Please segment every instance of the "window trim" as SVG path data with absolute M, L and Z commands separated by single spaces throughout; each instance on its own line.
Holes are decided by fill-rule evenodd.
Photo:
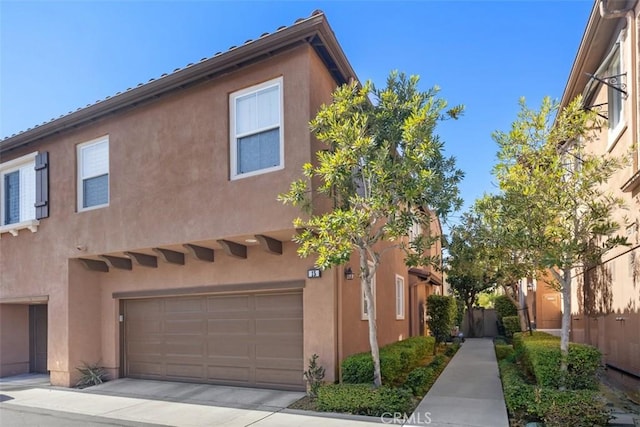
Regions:
M 368 321 L 368 315 L 365 311 L 366 302 L 363 284 L 363 282 L 361 279 L 361 299 L 360 297 L 361 305 L 361 320 Z M 376 295 L 377 281 L 377 271 L 373 276 L 371 285 L 372 287 L 373 300 L 374 304 L 375 317 L 377 320 L 377 299 Z M 368 263 L 370 268 L 373 267 L 373 263 L 369 261 Z
M 619 93 L 620 101 L 619 120 L 614 127 L 609 126 L 611 125 L 610 119 L 611 111 L 608 104 L 607 107 L 607 114 L 609 118 L 607 121 L 607 146 L 606 151 L 609 152 L 613 149 L 628 126 L 625 119 L 625 104 L 626 98 L 621 92 Z M 624 74 L 625 64 L 623 60 L 624 58 L 624 46 L 622 34 L 621 33 L 607 55 L 603 64 L 604 72 L 609 74 L 609 69 L 612 65 L 614 61 L 618 60 L 619 74 Z M 607 105 L 609 102 L 610 92 L 615 90 L 607 86 Z
M 395 302 L 396 320 L 405 320 L 405 278 L 397 273 L 395 276 L 395 291 L 396 293 L 395 298 Z M 400 289 L 400 292 L 397 291 Z M 397 309 L 400 308 L 400 310 Z
M 280 76 L 273 79 L 233 92 L 229 96 L 229 142 L 230 180 L 235 180 L 250 177 L 284 169 L 284 98 L 283 77 Z M 244 173 L 238 173 L 237 168 L 238 157 L 237 154 L 237 143 L 238 137 L 236 133 L 236 100 L 241 97 L 266 89 L 277 86 L 279 90 L 279 165 Z M 244 134 L 241 136 L 248 136 L 271 129 L 271 128 L 258 130 L 248 134 Z
M 19 157 L 0 164 L 0 233 L 7 232 L 11 230 L 25 228 L 32 226 L 33 221 L 36 221 L 36 214 L 34 209 L 34 218 L 26 219 L 10 224 L 4 224 L 5 218 L 5 195 L 4 176 L 9 173 L 15 172 L 27 164 L 31 163 L 34 167 L 34 193 L 36 188 L 35 167 L 36 156 L 38 155 L 38 151 L 37 151 Z M 33 203 L 35 208 L 36 197 L 34 197 Z
M 77 212 L 83 212 L 98 209 L 109 206 L 110 202 L 111 185 L 110 180 L 111 176 L 110 167 L 110 151 L 109 136 L 107 135 L 82 143 L 76 145 L 77 167 L 76 173 L 77 177 L 77 186 L 76 190 L 77 196 Z M 107 203 L 87 207 L 83 207 L 84 198 L 83 185 L 84 179 L 93 177 L 83 177 L 81 172 L 82 170 L 82 150 L 87 147 L 100 144 L 105 142 L 107 145 L 107 164 L 108 168 L 107 173 L 108 186 L 107 191 Z

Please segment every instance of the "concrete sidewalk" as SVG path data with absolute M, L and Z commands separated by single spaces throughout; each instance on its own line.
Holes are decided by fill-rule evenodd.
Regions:
M 290 426 L 321 427 L 338 427 L 347 425 L 357 427 L 380 426 L 380 421 L 374 418 L 335 414 L 323 414 L 285 409 L 289 404 L 302 397 L 305 393 L 261 389 L 126 379 L 116 380 L 82 390 L 53 387 L 48 384 L 48 378 L 26 375 L 0 382 L 0 424 L 2 424 L 2 409 L 30 411 L 55 417 L 56 413 L 63 414 L 73 414 L 81 419 L 98 420 L 103 423 L 111 422 L 115 425 L 173 426 L 188 427 L 231 426 L 285 427 Z
M 492 339 L 467 339 L 416 409 L 408 425 L 428 425 L 432 427 L 458 426 L 463 427 L 508 427 L 509 423 Z

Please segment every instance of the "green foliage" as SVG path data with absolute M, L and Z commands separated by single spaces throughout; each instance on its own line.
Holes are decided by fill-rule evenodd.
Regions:
M 514 316 L 518 316 L 518 309 L 516 305 L 505 295 L 500 295 L 495 298 L 494 303 L 494 307 L 499 320 L 505 317 Z
M 454 342 L 446 348 L 445 353 L 444 351 L 445 356 L 450 357 L 454 356 L 457 351 L 459 350 L 460 346 L 461 345 L 459 341 L 454 340 Z
M 79 380 L 76 384 L 76 387 L 80 388 L 84 388 L 100 384 L 108 380 L 108 375 L 106 370 L 101 366 L 97 363 L 93 364 L 89 364 L 83 361 L 83 366 L 75 368 L 82 374 Z
M 445 342 L 450 335 L 450 333 L 453 327 L 457 312 L 455 299 L 449 296 L 444 296 L 432 294 L 427 297 L 427 304 L 428 324 L 430 330 L 437 342 Z
M 507 408 L 512 418 L 530 421 L 543 421 L 547 427 L 584 426 L 602 426 L 607 424 L 609 417 L 608 411 L 602 400 L 596 392 L 591 390 L 570 390 L 564 391 L 528 384 L 516 364 L 505 359 L 499 363 L 504 395 Z
M 412 398 L 410 392 L 402 388 L 392 388 L 385 386 L 374 388 L 368 384 L 331 384 L 320 387 L 318 391 L 317 404 L 317 408 L 321 411 L 338 412 L 379 417 L 386 413 L 409 413 L 412 409 Z
M 434 217 L 445 219 L 448 214 L 462 205 L 458 185 L 464 174 L 456 168 L 455 159 L 444 155 L 444 144 L 436 132 L 436 124 L 447 118 L 457 118 L 464 110 L 460 105 L 447 110 L 447 102 L 437 96 L 438 88 L 422 91 L 418 87 L 419 77 L 392 72 L 384 89 L 378 89 L 370 81 L 361 86 L 356 82 L 344 85 L 335 90 L 332 103 L 323 106 L 310 124 L 312 132 L 328 149 L 316 152 L 316 162 L 303 165 L 303 178 L 292 183 L 289 191 L 278 196 L 283 203 L 301 207 L 308 216 L 294 220 L 294 226 L 302 231 L 294 236 L 300 257 L 314 256 L 316 266 L 323 269 L 346 263 L 356 251 L 359 256 L 360 274 L 367 304 L 372 354 L 377 352 L 374 306 L 371 300 L 371 281 L 380 262 L 382 251 L 395 248 L 403 251 L 407 266 L 440 266 L 440 257 L 428 251 L 441 236 L 425 233 L 410 240 L 408 236 L 413 226 L 418 225 L 424 230 L 430 230 Z M 333 202 L 332 210 L 313 209 L 312 200 L 322 200 L 323 196 Z M 374 383 L 381 384 L 380 360 L 374 360 Z
M 597 389 L 598 385 L 597 375 L 599 371 L 601 362 L 601 353 L 597 348 L 583 344 L 571 343 L 569 347 L 567 362 L 567 372 L 563 376 L 560 369 L 561 363 L 560 338 L 539 332 L 532 336 L 526 333 L 514 334 L 514 348 L 522 348 L 522 363 L 525 370 L 535 377 L 537 384 L 544 387 L 557 388 L 563 385 L 570 390 Z
M 446 366 L 446 359 L 441 355 L 437 355 L 429 365 L 419 367 L 411 371 L 407 377 L 404 386 L 406 389 L 410 390 L 413 395 L 419 397 L 424 396 L 434 383 Z
M 500 344 L 496 344 L 495 347 L 495 351 L 497 360 L 500 361 L 507 358 L 513 354 L 514 350 L 512 346 L 510 345 Z
M 303 373 L 306 381 L 308 385 L 308 395 L 313 397 L 317 396 L 317 391 L 322 384 L 325 374 L 325 368 L 317 364 L 317 359 L 320 357 L 316 354 L 313 354 L 309 361 L 308 369 Z
M 483 292 L 478 295 L 478 300 L 477 302 L 478 306 L 488 309 L 494 308 L 494 302 L 499 295 L 492 293 Z
M 508 338 L 512 337 L 514 333 L 521 332 L 520 320 L 518 316 L 507 316 L 502 318 L 502 322 L 505 329 L 505 333 Z
M 501 193 L 492 198 L 483 211 L 488 221 L 499 224 L 501 245 L 508 249 L 514 262 L 530 265 L 536 272 L 549 271 L 563 295 L 565 313 L 571 313 L 571 294 L 573 269 L 599 263 L 604 254 L 618 245 L 626 244 L 626 240 L 620 233 L 622 226 L 613 219 L 614 213 L 624 208 L 624 202 L 604 185 L 627 161 L 624 157 L 616 158 L 607 153 L 603 154 L 588 148 L 599 130 L 597 113 L 584 107 L 583 98 L 579 96 L 562 109 L 549 98 L 545 98 L 538 111 L 528 108 L 522 98 L 520 111 L 508 132 L 494 132 L 494 139 L 499 146 L 498 163 L 494 169 Z M 562 352 L 566 358 L 568 347 L 569 316 L 563 316 Z
M 400 384 L 404 379 L 408 372 L 417 366 L 430 354 L 434 352 L 435 339 L 432 337 L 412 337 L 405 340 L 390 344 L 380 349 L 381 372 L 383 382 L 393 384 Z M 356 384 L 373 382 L 373 362 L 370 352 L 351 355 L 342 361 L 342 382 L 347 383 Z

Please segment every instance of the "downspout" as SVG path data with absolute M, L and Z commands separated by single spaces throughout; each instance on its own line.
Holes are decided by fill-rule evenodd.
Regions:
M 344 265 L 338 268 L 334 268 L 335 296 L 336 318 L 335 320 L 336 324 L 336 368 L 334 371 L 337 376 L 335 380 L 341 383 L 341 362 L 343 354 L 343 329 L 342 325 L 343 317 L 342 313 L 343 305 L 342 293 L 344 282 Z
M 638 70 L 638 26 L 640 23 L 634 23 L 634 10 L 637 4 L 637 0 L 627 7 L 619 10 L 609 10 L 608 5 L 608 0 L 600 0 L 599 7 L 600 16 L 604 19 L 626 18 L 626 26 L 629 32 L 631 47 L 631 54 L 629 70 L 631 78 L 630 85 L 630 93 L 636 94 L 637 102 L 631 104 L 631 118 L 635 117 L 637 121 L 630 120 L 631 126 L 632 143 L 638 145 L 632 155 L 632 161 L 633 165 L 632 174 L 640 168 L 640 160 L 639 156 L 640 148 L 640 140 L 639 136 L 640 128 L 640 116 L 639 112 L 640 106 L 640 97 L 637 96 L 637 91 L 640 84 L 640 70 Z

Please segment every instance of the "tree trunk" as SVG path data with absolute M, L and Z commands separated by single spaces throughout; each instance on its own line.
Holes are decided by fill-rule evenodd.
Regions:
M 376 266 L 373 267 L 373 271 L 370 271 L 365 252 L 360 250 L 361 282 L 364 289 L 366 306 L 367 308 L 367 315 L 369 327 L 369 339 L 374 369 L 374 386 L 378 387 L 382 385 L 380 365 L 379 349 L 377 337 L 377 329 L 375 311 L 375 306 L 371 283 L 373 275 L 374 275 Z
M 563 307 L 561 331 L 561 335 L 560 348 L 561 352 L 560 381 L 560 390 L 566 390 L 566 385 L 565 380 L 568 367 L 568 358 L 569 340 L 571 321 L 571 268 L 564 268 L 562 276 L 562 287 Z
M 473 308 L 473 302 L 469 303 L 467 303 L 466 309 L 467 307 L 468 327 L 468 336 L 469 338 L 473 338 L 476 336 L 475 333 L 474 323 Z

